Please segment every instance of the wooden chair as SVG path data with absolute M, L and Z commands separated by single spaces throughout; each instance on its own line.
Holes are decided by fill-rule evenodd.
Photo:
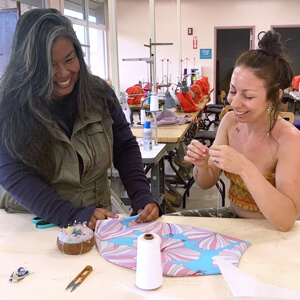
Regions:
M 208 147 L 210 147 L 215 139 L 216 135 L 216 131 L 203 130 L 199 130 L 194 136 L 193 139 L 196 139 L 200 141 L 204 144 L 208 144 Z M 230 110 L 232 110 L 232 107 L 229 105 L 225 105 L 220 112 L 219 116 L 220 120 L 222 119 L 225 114 L 226 113 Z
M 226 93 L 223 91 L 221 91 L 220 99 L 221 103 L 219 104 L 207 104 L 203 111 L 205 118 L 203 119 L 199 119 L 199 129 L 208 131 L 210 127 L 213 123 L 215 126 L 218 126 L 220 122 L 220 114 L 225 104 L 226 100 Z M 210 96 L 209 94 L 209 98 L 210 100 Z
M 282 112 L 281 111 L 280 116 L 283 118 L 289 122 L 289 123 L 294 124 L 295 120 L 295 115 L 291 112 Z
M 281 111 L 283 112 L 287 112 L 288 110 L 288 103 L 281 103 Z
M 220 121 L 222 119 L 225 114 L 229 111 L 233 110 L 234 109 L 230 106 L 232 105 L 226 105 L 222 110 L 220 114 Z

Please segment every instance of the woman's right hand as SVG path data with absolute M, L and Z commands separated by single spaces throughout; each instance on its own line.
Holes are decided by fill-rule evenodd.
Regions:
M 120 217 L 118 215 L 114 213 L 104 209 L 105 208 L 96 208 L 88 223 L 88 227 L 93 230 L 95 229 L 96 223 L 99 220 L 103 220 L 108 218 L 116 218 Z
M 201 167 L 207 164 L 208 162 L 209 156 L 209 152 L 208 148 L 201 143 L 197 140 L 192 140 L 190 144 L 186 147 L 188 148 L 187 155 L 183 157 L 185 161 L 193 164 L 197 166 Z

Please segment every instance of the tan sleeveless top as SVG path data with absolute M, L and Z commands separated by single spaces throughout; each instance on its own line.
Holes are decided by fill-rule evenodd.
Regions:
M 249 191 L 243 180 L 239 175 L 232 173 L 224 171 L 225 175 L 230 179 L 230 187 L 228 191 L 228 197 L 231 202 L 237 206 L 251 211 L 260 211 L 257 205 Z M 265 178 L 274 186 L 275 186 L 275 173 L 271 173 L 273 174 L 264 175 Z

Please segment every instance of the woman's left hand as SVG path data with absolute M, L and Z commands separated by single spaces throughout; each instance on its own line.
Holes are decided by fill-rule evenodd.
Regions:
M 159 208 L 157 204 L 155 203 L 150 203 L 146 205 L 144 209 L 142 209 L 138 210 L 138 214 L 140 214 L 140 215 L 137 220 L 138 224 L 139 223 L 147 222 L 155 220 L 159 217 Z
M 218 168 L 228 172 L 233 173 L 240 175 L 241 175 L 247 164 L 248 160 L 245 156 L 236 150 L 231 147 L 227 145 L 213 145 L 213 146 L 209 148 L 209 152 L 210 158 L 213 162 Z

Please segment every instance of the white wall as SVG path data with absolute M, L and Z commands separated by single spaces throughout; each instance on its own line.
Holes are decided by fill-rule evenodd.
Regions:
M 202 65 L 202 75 L 209 76 L 209 82 L 213 85 L 213 75 L 214 67 L 213 63 L 214 51 L 214 26 L 255 26 L 255 40 L 258 32 L 270 29 L 271 25 L 300 25 L 300 0 L 181 0 L 182 59 L 189 58 L 188 66 L 198 65 Z M 120 89 L 124 90 L 141 80 L 148 80 L 147 64 L 143 62 L 122 62 L 123 58 L 149 57 L 149 48 L 144 47 L 144 44 L 149 44 L 150 31 L 149 16 L 149 0 L 117 0 L 117 19 L 120 77 Z M 161 59 L 165 58 L 171 61 L 169 72 L 172 76 L 172 80 L 175 84 L 178 76 L 177 32 L 177 22 L 176 18 L 177 0 L 155 0 L 156 10 L 156 42 L 174 42 L 173 46 L 156 46 L 157 75 L 161 81 L 162 67 Z M 199 60 L 199 48 L 212 48 L 213 52 L 212 60 Z M 193 35 L 198 36 L 198 49 L 194 50 L 192 46 L 193 36 L 188 36 L 187 31 L 188 26 L 193 28 Z M 166 74 L 166 62 L 163 69 Z M 183 68 L 187 65 L 183 63 Z

